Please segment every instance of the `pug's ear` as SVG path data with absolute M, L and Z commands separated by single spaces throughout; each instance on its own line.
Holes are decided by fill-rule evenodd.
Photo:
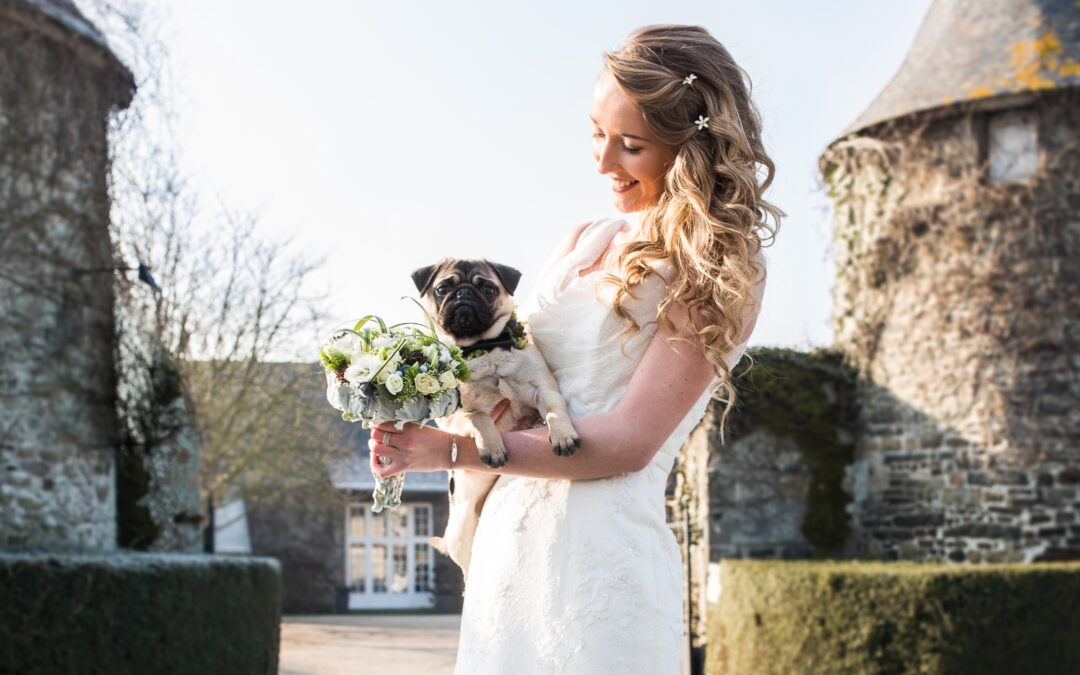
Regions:
M 495 263 L 491 263 L 492 268 L 495 272 L 503 286 L 510 295 L 513 295 L 520 281 L 521 273 L 514 268 L 504 265 Z
M 412 272 L 411 277 L 417 289 L 422 296 L 426 293 L 433 281 L 437 272 L 441 268 L 441 263 L 433 265 L 419 268 Z

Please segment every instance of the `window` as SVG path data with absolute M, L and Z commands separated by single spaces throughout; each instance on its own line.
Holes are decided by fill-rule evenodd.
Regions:
M 433 591 L 431 575 L 431 559 L 430 557 L 431 549 L 430 545 L 417 543 L 415 545 L 415 590 L 419 592 Z
M 385 545 L 380 544 L 372 545 L 372 591 L 375 593 L 385 593 L 387 590 L 387 549 Z
M 409 591 L 408 559 L 407 544 L 393 544 L 393 579 L 391 589 L 393 593 L 404 593 Z
M 364 537 L 366 529 L 366 517 L 365 519 L 366 508 L 359 506 L 350 506 L 350 538 L 361 539 Z
M 394 509 L 387 509 L 380 513 L 372 513 L 369 503 L 349 504 L 346 511 L 346 577 L 349 588 L 349 608 L 386 608 L 431 607 L 434 603 L 434 588 L 435 553 L 427 541 L 434 529 L 432 504 L 405 503 Z
M 1029 111 L 1009 110 L 990 114 L 988 118 L 987 143 L 988 178 L 991 183 L 1005 183 L 1022 181 L 1034 176 L 1038 169 L 1038 148 L 1035 116 Z
M 414 510 L 414 535 L 426 537 L 431 535 L 430 527 L 431 517 L 431 508 L 425 505 L 421 506 L 417 505 Z
M 408 517 L 409 513 L 408 509 L 399 508 L 391 512 L 392 528 L 394 538 L 405 538 L 409 536 L 408 523 Z
M 367 566 L 367 549 L 366 544 L 352 544 L 349 549 L 349 562 L 350 578 L 349 583 L 351 590 L 361 593 L 366 591 Z

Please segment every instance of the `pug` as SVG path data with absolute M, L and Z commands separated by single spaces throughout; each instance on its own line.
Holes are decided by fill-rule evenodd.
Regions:
M 547 425 L 554 454 L 571 457 L 580 446 L 580 438 L 572 424 L 555 378 L 538 348 L 528 338 L 522 339 L 522 329 L 514 314 L 513 294 L 522 275 L 514 268 L 484 260 L 447 259 L 414 271 L 411 276 L 421 297 L 421 302 L 433 320 L 438 338 L 461 347 L 470 371 L 470 381 L 460 383 L 462 408 L 440 422 L 441 427 L 459 435 L 469 435 L 475 440 L 481 461 L 496 469 L 506 464 L 506 452 L 500 433 L 520 423 Z M 498 475 L 455 470 L 447 529 L 442 537 L 430 537 L 429 544 L 458 563 L 467 579 L 472 541 L 483 505 Z M 508 407 L 497 423 L 489 416 L 503 398 L 509 399 Z

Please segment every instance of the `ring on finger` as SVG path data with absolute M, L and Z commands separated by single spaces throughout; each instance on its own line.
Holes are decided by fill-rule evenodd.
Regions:
M 383 434 L 382 444 L 388 446 L 389 444 L 389 440 L 392 434 L 390 431 L 388 431 L 384 430 L 384 436 Z

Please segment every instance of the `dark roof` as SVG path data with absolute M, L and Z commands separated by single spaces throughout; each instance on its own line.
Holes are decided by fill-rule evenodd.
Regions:
M 934 0 L 902 66 L 882 92 L 843 134 L 847 135 L 878 123 L 917 112 L 1019 93 L 1080 86 L 1080 4 L 1073 0 Z
M 102 54 L 114 76 L 118 78 L 120 86 L 117 93 L 117 104 L 121 107 L 125 107 L 129 104 L 135 88 L 133 76 L 126 66 L 121 62 L 97 28 L 81 13 L 74 3 L 69 0 L 0 0 L 0 8 L 9 7 L 33 17 L 41 17 L 56 24 L 76 38 L 76 43 Z

